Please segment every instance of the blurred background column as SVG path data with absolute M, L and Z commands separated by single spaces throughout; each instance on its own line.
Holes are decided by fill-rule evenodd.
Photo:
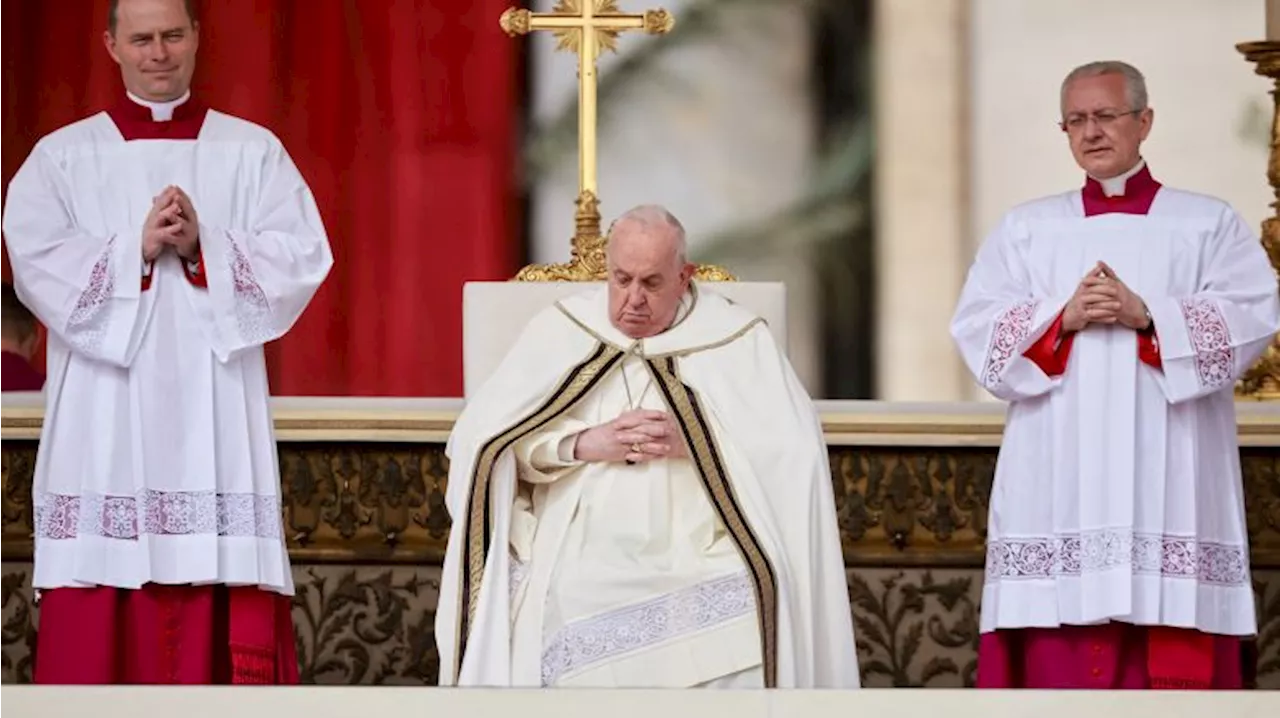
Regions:
M 877 399 L 896 401 L 950 401 L 966 398 L 969 380 L 951 342 L 948 326 L 969 260 L 967 249 L 968 97 L 968 0 L 932 0 L 928 2 L 877 0 L 874 13 L 877 60 L 875 103 L 877 140 L 875 203 L 878 231 L 876 242 Z

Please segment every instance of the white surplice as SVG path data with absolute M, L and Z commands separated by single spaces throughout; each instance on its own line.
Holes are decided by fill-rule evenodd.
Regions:
M 535 317 L 498 369 L 460 416 L 449 442 L 450 474 L 446 501 L 453 519 L 437 615 L 442 685 L 740 687 L 767 685 L 770 664 L 778 687 L 858 687 L 857 657 L 828 460 L 816 411 L 769 333 L 755 317 L 704 287 L 685 316 L 665 333 L 642 341 L 625 338 L 608 320 L 605 290 L 593 290 L 561 301 Z M 662 409 L 683 416 L 692 458 L 629 465 L 575 462 L 571 436 L 592 425 L 611 420 L 633 406 Z M 493 542 L 473 569 L 484 574 L 478 588 L 467 580 L 476 482 L 489 483 L 489 530 Z M 654 369 L 667 361 L 696 398 L 696 412 L 680 400 Z M 539 421 L 541 408 L 582 381 L 595 382 L 568 405 Z M 714 504 L 711 473 L 724 474 L 730 498 Z M 595 355 L 609 362 L 579 373 L 574 366 Z M 751 533 L 764 558 L 741 546 L 743 533 Z M 770 586 L 762 607 L 756 576 Z M 529 422 L 543 422 L 504 444 Z M 736 541 L 725 523 L 737 526 Z
M 969 273 L 952 324 L 952 333 L 969 369 L 991 394 L 1010 403 L 991 497 L 981 630 L 1122 622 L 1190 628 L 1223 635 L 1250 635 L 1256 630 L 1232 385 L 1261 355 L 1280 327 L 1276 277 L 1258 240 L 1229 206 L 1212 197 L 1161 187 L 1148 213 L 1085 216 L 1080 190 L 1041 199 L 1014 208 L 985 241 Z M 1150 307 L 1163 368 L 1156 369 L 1139 360 L 1137 333 L 1122 327 L 1091 326 L 1076 335 L 1064 375 L 1051 378 L 1023 354 L 1053 323 L 1085 274 L 1101 259 Z
M 2 223 L 18 295 L 48 328 L 46 409 L 34 480 L 36 589 L 98 585 L 136 588 L 146 583 L 256 585 L 285 595 L 294 592 L 281 521 L 280 485 L 263 346 L 289 331 L 329 272 L 333 256 L 311 192 L 278 139 L 264 127 L 209 109 L 196 140 L 126 139 L 106 112 L 93 115 L 42 138 L 10 184 Z M 173 251 L 164 252 L 151 270 L 150 287 L 142 291 L 141 227 L 156 195 L 170 183 L 187 191 L 198 214 L 206 288 L 193 285 Z M 155 119 L 168 119 L 174 103 L 153 109 Z

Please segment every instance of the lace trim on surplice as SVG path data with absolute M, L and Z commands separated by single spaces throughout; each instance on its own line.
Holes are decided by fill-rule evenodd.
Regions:
M 986 572 L 988 581 L 1049 578 L 1080 575 L 1127 568 L 1135 575 L 1155 575 L 1167 578 L 1184 578 L 1215 585 L 1246 586 L 1250 580 L 1247 548 L 1240 545 L 1200 541 L 1196 538 L 1116 529 L 1105 529 L 1075 534 L 1013 538 L 995 538 L 988 541 Z
M 1235 360 L 1228 324 L 1219 306 L 1213 300 L 1191 298 L 1182 300 L 1181 309 L 1185 319 L 1192 348 L 1195 354 L 1195 366 L 1200 385 L 1205 388 L 1220 388 L 1232 384 Z
M 86 287 L 80 295 L 67 321 L 67 335 L 70 342 L 83 353 L 94 354 L 99 350 L 106 335 L 109 316 L 106 305 L 115 293 L 115 273 L 111 260 L 116 242 L 114 235 L 90 271 Z
M 212 491 L 168 492 L 146 490 L 135 496 L 72 495 L 45 493 L 35 496 L 35 535 L 40 539 L 64 540 L 86 535 L 116 539 L 135 540 L 142 536 L 212 535 L 278 539 L 283 535 L 280 496 L 245 493 L 216 493 Z
M 1004 312 L 997 320 L 992 335 L 982 376 L 982 384 L 989 389 L 994 389 L 1001 383 L 1004 369 L 1017 352 L 1019 347 L 1029 334 L 1038 305 L 1037 301 L 1026 301 L 1014 305 Z
M 258 282 L 248 257 L 229 232 L 226 236 L 228 249 L 227 257 L 232 277 L 237 324 L 242 340 L 249 344 L 260 344 L 270 340 L 273 336 L 270 307 L 265 293 Z
M 565 625 L 547 642 L 542 655 L 542 686 L 552 686 L 562 676 L 582 669 L 591 664 L 650 646 L 686 634 L 707 629 L 754 612 L 756 607 L 753 583 L 744 572 L 705 582 L 631 606 Z

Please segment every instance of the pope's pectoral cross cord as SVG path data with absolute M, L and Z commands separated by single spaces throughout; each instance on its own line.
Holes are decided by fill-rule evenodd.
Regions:
M 626 357 L 619 367 L 627 396 L 628 406 L 628 410 L 635 410 L 641 407 L 643 400 L 649 389 L 653 384 L 652 378 L 645 384 L 638 398 L 634 398 L 627 375 Z
M 628 410 L 633 411 L 640 407 L 649 389 L 654 383 L 652 377 L 644 386 L 643 390 L 641 391 L 638 399 L 634 397 L 630 385 L 627 375 L 627 368 L 626 360 L 631 357 L 626 355 L 620 363 L 619 368 L 627 396 Z M 632 453 L 637 454 L 642 453 L 642 447 L 640 442 L 632 443 L 630 447 Z M 629 465 L 633 465 L 637 462 L 629 458 L 624 461 Z M 643 363 L 643 359 L 637 351 L 633 354 Z

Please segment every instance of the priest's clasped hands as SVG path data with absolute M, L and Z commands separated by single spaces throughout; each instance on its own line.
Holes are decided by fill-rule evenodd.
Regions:
M 1067 304 L 1063 314 L 1063 330 L 1070 332 L 1079 332 L 1092 323 L 1108 325 L 1118 324 L 1142 332 L 1150 326 L 1150 320 L 1147 308 L 1142 299 L 1125 285 L 1105 262 L 1098 262 L 1083 279 Z
M 189 197 L 183 190 L 175 186 L 168 186 L 156 197 L 144 223 L 142 243 L 143 260 L 152 262 L 168 247 L 172 247 L 183 260 L 194 262 L 199 258 L 199 230 L 197 214 Z
M 588 462 L 612 462 L 625 461 L 631 464 L 662 458 L 681 458 L 688 455 L 683 436 L 670 415 L 663 411 L 639 409 L 625 412 L 612 421 L 592 428 L 579 435 L 574 452 L 575 459 Z

